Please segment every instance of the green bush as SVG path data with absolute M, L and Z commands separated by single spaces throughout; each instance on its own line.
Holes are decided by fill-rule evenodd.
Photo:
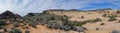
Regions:
M 120 12 L 118 9 L 116 13 L 119 14 Z
M 87 23 L 85 22 L 75 22 L 76 27 L 77 26 L 81 26 Z
M 118 20 L 114 17 L 116 16 L 111 16 L 108 18 L 111 18 L 107 21 L 113 21 Z
M 101 23 L 100 25 L 105 25 L 105 23 Z
M 52 16 L 51 15 L 50 20 L 55 20 L 55 18 L 56 17 Z
M 14 23 L 14 27 L 19 27 L 19 23 Z
M 33 27 L 36 28 L 37 28 L 36 23 L 34 22 L 32 22 L 28 25 Z
M 101 19 L 97 18 L 93 20 L 92 23 L 100 21 L 103 21 Z
M 17 30 L 16 28 L 11 30 L 7 33 L 22 33 L 22 31 L 18 29 Z
M 30 31 L 28 30 L 26 30 L 25 33 L 30 33 Z
M 2 26 L 6 25 L 5 21 L 0 20 L 0 26 Z

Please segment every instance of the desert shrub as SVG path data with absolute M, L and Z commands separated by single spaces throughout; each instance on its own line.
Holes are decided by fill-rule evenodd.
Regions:
M 105 25 L 105 23 L 101 23 L 100 25 Z
M 13 30 L 9 30 L 11 31 L 8 31 L 8 33 L 13 33 Z
M 70 30 L 70 26 L 65 25 L 64 27 L 63 25 L 63 29 L 66 31 L 69 31 Z
M 4 31 L 7 32 L 7 30 L 8 29 L 4 28 Z
M 96 30 L 99 30 L 99 28 L 96 28 Z
M 64 16 L 63 18 L 62 16 L 60 20 L 64 22 L 68 22 L 68 17 Z
M 26 29 L 26 26 L 22 26 L 23 29 Z
M 85 16 L 81 16 L 81 19 L 85 18 L 83 17 Z
M 94 20 L 87 20 L 85 21 L 81 21 L 83 22 L 87 22 L 85 23 L 89 22 L 92 22 Z
M 116 30 L 112 30 L 112 32 L 110 33 L 120 33 L 120 32 Z
M 30 31 L 28 30 L 26 30 L 25 33 L 30 33 Z
M 55 20 L 55 18 L 56 17 L 52 16 L 51 15 L 50 20 Z
M 120 23 L 120 19 L 118 22 Z
M 5 26 L 6 25 L 5 21 L 0 20 L 0 26 Z
M 113 21 L 118 20 L 114 17 L 116 16 L 111 16 L 108 18 L 111 18 L 107 21 Z
M 81 26 L 87 23 L 85 22 L 75 22 L 76 27 L 77 26 Z
M 97 18 L 92 21 L 93 23 L 96 22 L 101 21 L 101 19 Z
M 19 23 L 14 23 L 14 27 L 19 27 Z
M 116 13 L 119 14 L 120 12 L 118 9 Z
M 36 23 L 35 22 L 31 22 L 29 25 L 35 28 L 37 28 L 36 25 Z
M 20 30 L 15 28 L 15 29 L 12 30 L 8 33 L 22 33 Z

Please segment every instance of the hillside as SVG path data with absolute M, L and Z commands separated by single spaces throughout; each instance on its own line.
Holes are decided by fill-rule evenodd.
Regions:
M 13 33 L 26 33 L 24 32 L 29 33 L 112 33 L 116 32 L 119 33 L 120 31 L 120 27 L 119 29 L 120 25 L 120 10 L 104 9 L 91 10 L 85 11 L 73 9 L 71 10 L 56 9 L 53 9 L 49 10 L 45 10 L 41 13 L 29 13 L 23 17 L 20 16 L 20 15 L 12 13 L 13 12 L 8 11 L 4 12 L 1 14 L 0 15 L 0 30 L 1 28 L 0 32 Z

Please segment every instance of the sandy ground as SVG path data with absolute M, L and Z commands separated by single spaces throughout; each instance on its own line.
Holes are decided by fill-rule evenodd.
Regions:
M 117 22 L 120 20 L 120 17 L 117 17 L 115 18 L 118 20 L 114 21 L 107 21 L 110 19 L 106 17 L 101 16 L 105 13 L 109 15 L 114 14 L 115 14 L 118 16 L 120 15 L 120 14 L 118 14 L 114 13 L 117 11 L 115 10 L 108 10 L 104 12 L 80 12 L 70 11 L 66 12 L 58 11 L 54 12 L 56 11 L 52 12 L 48 12 L 51 14 L 61 15 L 65 15 L 71 17 L 69 20 L 74 21 L 82 21 L 89 20 L 93 19 L 98 18 L 102 19 L 102 21 L 94 23 L 88 23 L 84 25 L 82 25 L 88 29 L 84 32 L 89 33 L 109 33 L 113 30 L 117 30 L 120 31 L 120 27 L 119 29 L 120 25 L 120 23 Z M 79 18 L 82 16 L 84 16 L 84 19 Z M 105 23 L 105 25 L 100 25 L 101 23 Z M 99 30 L 96 30 L 96 28 L 99 28 Z M 109 11 L 109 13 L 106 12 Z
M 110 13 L 115 14 L 116 11 L 117 10 L 108 10 L 104 12 L 83 12 L 69 11 L 65 12 L 67 11 L 59 11 L 49 12 L 51 11 L 47 12 L 51 14 L 61 15 L 65 15 L 69 17 L 70 17 L 69 20 L 74 21 L 82 21 L 94 19 L 99 18 L 103 20 L 95 23 L 88 23 L 84 25 L 82 25 L 88 29 L 84 31 L 86 32 L 84 33 L 109 33 L 113 30 L 117 30 L 120 31 L 120 27 L 119 29 L 120 25 L 120 23 L 118 22 L 120 19 L 120 17 L 116 17 L 117 20 L 115 21 L 108 21 L 109 19 L 110 18 L 106 17 L 101 16 L 105 13 L 107 14 L 110 15 L 112 14 Z M 37 28 L 28 27 L 30 28 L 30 32 L 33 33 L 78 33 L 80 32 L 72 31 L 65 31 L 57 29 L 50 29 L 45 26 L 39 25 L 37 25 Z M 23 33 L 25 32 L 25 29 L 19 28 L 21 29 Z M 81 16 L 84 16 L 83 20 L 82 18 L 81 20 Z M 102 23 L 106 23 L 103 25 L 99 25 Z M 116 14 L 118 16 L 120 16 L 120 14 Z M 99 28 L 99 30 L 96 30 L 96 28 Z M 109 13 L 107 13 L 105 12 L 109 11 Z M 8 27 L 13 27 L 11 26 L 6 26 Z M 9 29 L 11 28 L 7 28 Z

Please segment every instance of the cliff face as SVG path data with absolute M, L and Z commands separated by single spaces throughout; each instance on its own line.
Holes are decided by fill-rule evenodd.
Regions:
M 13 13 L 7 10 L 7 11 L 4 12 L 0 14 L 0 19 L 9 19 L 18 18 L 22 18 L 20 15 L 16 14 Z

